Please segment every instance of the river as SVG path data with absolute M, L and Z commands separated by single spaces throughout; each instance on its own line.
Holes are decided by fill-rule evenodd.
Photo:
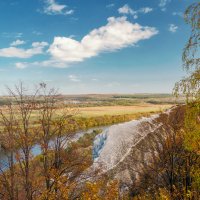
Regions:
M 98 130 L 99 130 L 99 129 L 103 131 L 109 127 L 111 126 L 111 125 L 109 126 L 102 126 L 90 128 L 91 129 L 76 132 L 70 139 L 69 142 L 75 142 L 77 141 L 87 133 L 92 135 L 93 131 Z M 1 147 L 0 150 L 0 168 L 5 168 L 7 167 L 2 167 L 2 165 L 6 165 L 7 159 L 6 152 L 2 151 Z M 32 147 L 31 152 L 34 157 L 41 154 L 41 150 L 40 145 L 37 144 Z M 54 145 L 53 144 L 53 140 L 50 141 L 50 146 Z M 65 147 L 67 147 L 67 144 L 65 144 Z M 63 137 L 65 137 L 64 135 Z

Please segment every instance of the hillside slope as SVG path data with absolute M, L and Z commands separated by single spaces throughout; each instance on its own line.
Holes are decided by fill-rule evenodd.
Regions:
M 143 118 L 139 120 L 135 120 L 117 125 L 112 126 L 96 137 L 94 142 L 93 149 L 94 165 L 95 169 L 100 168 L 101 172 L 109 174 L 112 178 L 117 178 L 124 183 L 131 184 L 136 181 L 140 179 L 140 176 L 143 172 L 143 170 L 148 163 L 148 165 L 153 161 L 157 154 L 163 146 L 162 144 L 169 135 L 173 133 L 174 130 L 179 129 L 183 124 L 184 120 L 185 106 L 177 106 L 179 107 L 174 107 L 167 111 L 163 113 L 158 115 L 154 115 L 149 118 Z

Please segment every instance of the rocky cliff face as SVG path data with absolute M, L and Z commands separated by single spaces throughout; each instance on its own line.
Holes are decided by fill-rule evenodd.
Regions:
M 167 136 L 171 134 L 176 130 L 183 126 L 185 109 L 183 105 L 178 107 L 174 107 L 167 111 L 159 115 L 155 115 L 149 118 L 144 118 L 121 124 L 112 126 L 101 134 L 97 136 L 94 142 L 93 150 L 94 164 L 95 168 L 101 168 L 102 172 L 105 173 L 114 178 L 118 178 L 122 182 L 127 184 L 131 184 L 136 181 L 140 179 L 140 176 L 145 166 L 150 164 L 154 159 L 159 151 L 163 147 L 162 143 L 166 140 Z

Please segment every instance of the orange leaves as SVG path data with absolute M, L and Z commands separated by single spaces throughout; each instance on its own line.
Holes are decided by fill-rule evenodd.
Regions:
M 52 200 L 67 200 L 71 199 L 69 197 L 71 193 L 74 189 L 76 185 L 77 184 L 73 183 L 68 184 L 69 181 L 67 176 L 61 175 L 59 170 L 58 170 L 54 168 L 50 170 L 49 174 L 51 178 L 51 187 L 48 189 L 43 188 L 40 195 L 36 198 L 39 200 L 47 200 L 45 199 Z
M 103 199 L 110 200 L 118 200 L 119 198 L 118 183 L 117 181 L 113 181 L 106 183 L 105 181 L 101 180 L 98 181 L 93 183 L 92 182 L 88 182 L 87 181 L 85 190 L 82 194 L 81 199 L 84 200 L 105 200 Z

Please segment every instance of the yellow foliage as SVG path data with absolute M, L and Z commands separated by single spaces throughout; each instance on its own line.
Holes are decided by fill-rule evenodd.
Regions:
M 91 183 L 93 182 L 88 182 L 86 183 L 86 187 L 85 192 L 82 193 L 81 200 L 114 200 L 118 200 L 119 199 L 118 182 L 116 181 L 112 181 L 106 184 L 105 181 L 97 181 L 99 182 Z

